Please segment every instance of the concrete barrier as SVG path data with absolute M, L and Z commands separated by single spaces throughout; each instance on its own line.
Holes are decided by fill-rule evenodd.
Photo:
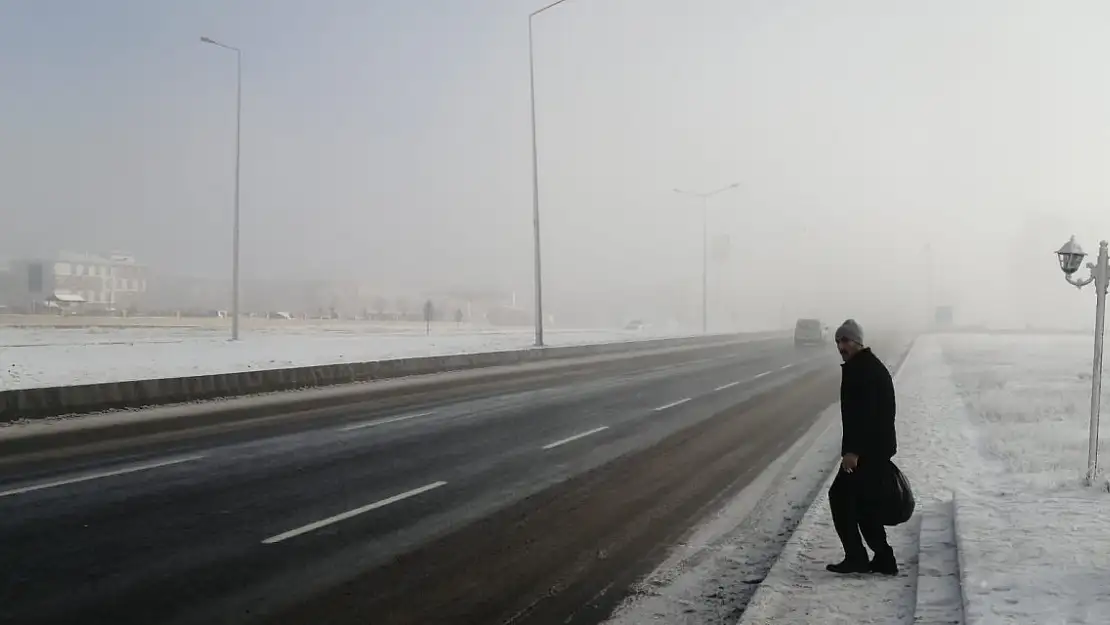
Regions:
M 44 418 L 63 415 L 138 408 L 369 381 L 537 362 L 550 360 L 680 347 L 708 346 L 738 340 L 776 337 L 780 333 L 752 333 L 648 340 L 443 356 L 348 363 L 170 378 L 0 391 L 0 421 Z

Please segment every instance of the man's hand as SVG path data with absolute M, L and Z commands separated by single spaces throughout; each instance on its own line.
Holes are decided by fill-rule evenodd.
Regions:
M 859 460 L 859 456 L 854 453 L 847 453 L 842 458 L 841 465 L 843 470 L 848 473 L 852 473 L 857 468 Z

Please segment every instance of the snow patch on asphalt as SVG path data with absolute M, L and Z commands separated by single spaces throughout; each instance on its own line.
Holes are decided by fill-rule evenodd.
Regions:
M 700 527 L 653 572 L 634 586 L 631 593 L 607 623 L 611 625 L 635 625 L 652 622 L 686 625 L 722 625 L 735 623 L 800 521 L 839 453 L 839 429 L 833 426 L 838 416 L 838 406 L 833 406 L 823 414 L 807 433 L 714 517 Z

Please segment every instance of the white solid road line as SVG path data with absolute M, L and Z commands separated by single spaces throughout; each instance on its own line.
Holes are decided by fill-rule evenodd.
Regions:
M 667 410 L 678 406 L 688 402 L 693 399 L 688 397 L 656 408 L 655 407 L 654 412 L 659 412 Z
M 423 412 L 401 416 L 354 424 L 343 427 L 338 431 L 345 432 L 368 428 L 386 424 L 398 422 L 432 415 L 435 412 Z
M 741 383 L 737 381 L 731 383 L 720 386 L 715 389 L 715 392 L 725 390 L 736 386 Z
M 761 378 L 771 374 L 773 372 L 769 371 L 767 371 L 757 375 L 752 378 L 753 381 Z
M 567 443 L 575 441 L 597 433 L 609 429 L 608 426 L 603 426 L 584 432 L 580 433 L 570 437 L 551 443 L 542 447 L 543 450 L 549 450 L 558 447 Z
M 360 507 L 271 537 L 263 540 L 262 544 L 274 544 L 362 514 L 410 498 L 446 485 L 445 481 L 439 481 Z
M 0 497 L 12 496 L 45 489 L 126 474 L 189 462 L 201 459 L 206 456 L 198 454 L 189 456 L 132 465 L 113 470 L 86 474 L 75 477 L 8 490 L 0 492 Z
M 794 366 L 794 363 L 791 363 L 780 367 L 780 370 L 785 370 L 790 368 Z

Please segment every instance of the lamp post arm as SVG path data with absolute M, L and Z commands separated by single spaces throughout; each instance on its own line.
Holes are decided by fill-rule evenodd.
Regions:
M 1086 278 L 1082 279 L 1075 279 L 1070 275 L 1065 275 L 1065 280 L 1070 284 L 1080 289 L 1090 284 L 1096 280 L 1096 273 L 1097 269 L 1095 263 L 1088 263 L 1087 266 L 1090 271 L 1090 275 Z

